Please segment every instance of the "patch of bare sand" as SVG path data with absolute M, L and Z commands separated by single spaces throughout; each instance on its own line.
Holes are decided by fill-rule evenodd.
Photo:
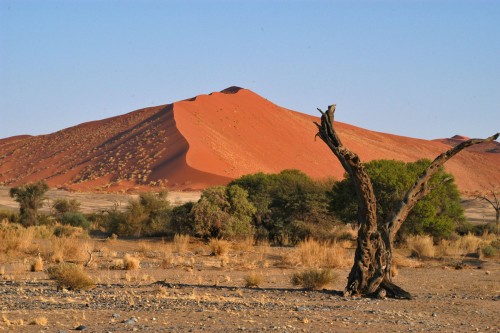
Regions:
M 49 190 L 47 194 L 48 199 L 42 211 L 48 212 L 51 202 L 57 199 L 75 199 L 81 203 L 81 208 L 82 212 L 87 213 L 96 212 L 112 208 L 116 206 L 119 209 L 124 209 L 129 201 L 138 197 L 137 194 L 96 193 L 88 192 L 71 192 L 63 190 Z M 169 191 L 168 198 L 172 205 L 180 205 L 189 201 L 197 201 L 201 195 L 199 191 L 184 192 L 182 191 Z M 18 209 L 19 205 L 9 195 L 9 188 L 4 187 L 0 187 L 0 208 L 14 210 Z

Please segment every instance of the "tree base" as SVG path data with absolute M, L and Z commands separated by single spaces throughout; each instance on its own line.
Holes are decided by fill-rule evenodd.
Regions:
M 413 298 L 411 294 L 400 287 L 391 282 L 385 280 L 381 283 L 380 288 L 380 290 L 385 290 L 386 296 L 391 298 L 412 300 Z
M 344 295 L 345 297 L 350 296 L 357 296 L 374 298 L 383 299 L 387 298 L 402 299 L 410 300 L 414 299 L 411 294 L 400 287 L 390 282 L 383 282 L 380 286 L 380 288 L 374 293 L 352 292 L 354 291 L 345 290 Z

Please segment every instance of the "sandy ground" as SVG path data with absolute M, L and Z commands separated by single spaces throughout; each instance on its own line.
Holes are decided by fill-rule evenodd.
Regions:
M 280 258 L 291 248 L 258 248 L 229 252 L 229 262 L 222 266 L 220 259 L 210 255 L 201 244 L 182 254 L 178 262 L 162 268 L 153 254 L 155 245 L 151 249 L 142 251 L 141 269 L 133 271 L 106 269 L 106 257 L 99 258 L 99 265 L 88 270 L 98 282 L 96 288 L 88 291 L 58 291 L 44 272 L 34 273 L 21 270 L 8 264 L 4 275 L 0 277 L 0 308 L 3 318 L 0 322 L 0 330 L 19 332 L 69 332 L 83 324 L 89 332 L 362 332 L 499 332 L 500 266 L 498 259 L 472 261 L 461 270 L 453 268 L 456 259 L 424 261 L 422 268 L 401 268 L 395 281 L 414 295 L 414 300 L 375 299 L 343 297 L 342 294 L 349 268 L 337 269 L 338 280 L 320 291 L 305 291 L 290 285 L 290 275 L 302 269 L 280 265 Z M 264 278 L 260 288 L 245 288 L 244 277 L 253 272 L 261 273 Z M 106 244 L 110 249 L 135 250 L 137 255 L 142 243 L 118 240 L 118 245 Z M 38 318 L 45 318 L 47 322 L 44 326 L 31 323 Z
M 46 202 L 50 205 L 53 200 L 62 198 L 69 199 L 77 199 L 81 204 L 81 210 L 85 213 L 94 212 L 112 208 L 116 205 L 121 209 L 125 208 L 129 200 L 137 198 L 138 195 L 131 194 L 109 194 L 85 192 L 70 192 L 62 190 L 49 190 L 47 194 L 48 201 Z M 200 192 L 194 191 L 190 192 L 170 191 L 168 197 L 169 201 L 174 205 L 179 205 L 189 201 L 197 201 L 200 196 Z M 9 188 L 5 187 L 0 187 L 0 209 L 18 209 L 18 205 L 9 195 Z M 42 211 L 49 211 L 47 204 Z

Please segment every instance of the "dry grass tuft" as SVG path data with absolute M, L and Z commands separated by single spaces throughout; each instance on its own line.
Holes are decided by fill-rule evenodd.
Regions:
M 32 322 L 31 320 L 30 325 L 34 325 L 45 326 L 48 324 L 48 319 L 45 317 L 36 317 Z
M 412 256 L 420 258 L 426 257 L 430 258 L 434 257 L 435 253 L 434 245 L 433 244 L 433 240 L 431 236 L 422 236 L 418 235 L 416 236 L 412 236 L 408 237 L 406 241 L 409 249 L 410 249 Z
M 135 270 L 140 268 L 140 263 L 139 259 L 135 258 L 128 254 L 125 254 L 124 258 L 123 256 L 123 265 L 126 270 Z
M 32 228 L 25 228 L 19 225 L 12 224 L 8 224 L 0 228 L 0 253 L 8 253 L 17 252 L 26 253 L 31 252 L 32 247 L 35 234 L 35 230 Z
M 226 267 L 229 263 L 230 260 L 229 259 L 227 256 L 228 255 L 224 255 L 220 257 L 220 267 Z
M 31 265 L 31 271 L 34 272 L 39 272 L 43 271 L 43 261 L 41 257 L 39 257 L 35 259 L 35 260 Z
M 292 276 L 291 281 L 294 286 L 301 286 L 305 289 L 310 290 L 317 290 L 321 289 L 325 286 L 336 281 L 339 277 L 330 269 L 322 269 L 312 268 L 300 273 L 294 273 Z
M 453 257 L 465 255 L 472 252 L 478 252 L 479 249 L 487 245 L 488 241 L 491 237 L 487 234 L 483 235 L 483 237 L 479 237 L 470 234 L 451 240 L 442 240 L 437 247 L 439 255 L 444 256 L 451 256 Z
M 209 247 L 210 249 L 212 254 L 218 256 L 225 256 L 229 251 L 231 247 L 231 246 L 230 242 L 224 240 L 212 238 L 209 242 Z
M 186 252 L 190 241 L 190 236 L 188 235 L 180 234 L 176 234 L 174 237 L 173 242 L 174 252 L 176 252 L 180 254 Z
M 332 231 L 334 239 L 338 241 L 345 241 L 345 240 L 353 242 L 357 239 L 358 232 L 358 228 L 354 228 L 349 224 L 346 225 L 344 224 L 337 226 Z
M 110 268 L 111 269 L 120 270 L 124 269 L 124 260 L 122 259 L 114 259 L 111 261 Z
M 2 321 L 7 327 L 14 326 L 23 326 L 24 324 L 24 323 L 23 319 L 13 320 L 9 320 L 5 314 L 2 314 Z
M 253 272 L 248 275 L 244 277 L 246 287 L 257 287 L 261 286 L 264 281 L 264 277 L 261 273 L 257 273 Z
M 294 265 L 300 265 L 306 267 L 312 267 L 335 268 L 349 266 L 352 262 L 352 257 L 347 257 L 345 248 L 336 242 L 329 243 L 325 242 L 319 242 L 313 239 L 307 239 L 307 240 L 300 242 L 294 250 L 289 259 L 290 263 Z
M 77 239 L 67 238 L 63 237 L 61 238 L 55 238 L 51 240 L 50 258 L 52 262 L 59 263 L 63 262 L 65 260 L 70 260 L 78 262 L 85 262 L 89 256 L 86 251 L 88 248 L 88 244 Z
M 244 251 L 249 252 L 254 250 L 254 247 L 255 241 L 253 236 L 247 236 L 247 237 L 238 241 L 233 244 L 233 248 L 236 250 L 240 251 Z
M 49 267 L 48 272 L 49 278 L 55 280 L 59 289 L 65 288 L 74 290 L 78 290 L 82 289 L 84 290 L 92 288 L 95 286 L 93 279 L 84 271 L 83 267 L 74 264 L 66 263 L 62 263 Z
M 475 252 L 486 242 L 481 238 L 469 233 L 469 234 L 466 235 L 459 238 L 459 240 L 460 248 L 467 253 L 474 252 Z

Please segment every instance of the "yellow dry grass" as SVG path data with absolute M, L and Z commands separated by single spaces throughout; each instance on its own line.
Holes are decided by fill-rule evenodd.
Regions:
M 37 257 L 31 265 L 31 271 L 34 272 L 39 272 L 43 271 L 43 261 L 41 257 Z
M 305 289 L 310 290 L 317 290 L 321 289 L 327 285 L 336 281 L 339 277 L 330 269 L 322 269 L 312 268 L 305 271 L 299 273 L 295 273 L 292 275 L 291 282 L 294 286 L 301 286 Z
M 474 253 L 479 253 L 481 248 L 489 244 L 494 237 L 491 237 L 491 234 L 486 233 L 481 237 L 470 234 L 450 240 L 441 240 L 437 247 L 437 251 L 440 256 L 448 256 L 453 257 L 467 255 L 465 254 L 476 252 Z
M 262 273 L 252 272 L 244 277 L 245 285 L 247 287 L 260 287 L 264 281 L 264 276 Z
M 419 235 L 415 236 L 409 236 L 406 240 L 407 245 L 411 252 L 413 256 L 420 258 L 427 257 L 425 258 L 430 258 L 434 257 L 435 253 L 435 249 L 433 244 L 433 240 L 431 236 L 424 235 L 422 236 Z
M 134 257 L 129 254 L 125 254 L 125 255 L 123 258 L 123 265 L 126 270 L 135 270 L 140 268 L 140 261 L 139 259 Z
M 38 317 L 34 319 L 30 322 L 30 325 L 34 325 L 45 326 L 48 324 L 48 319 L 45 317 Z
M 337 268 L 348 266 L 352 264 L 352 259 L 350 255 L 348 256 L 345 248 L 335 241 L 330 243 L 326 242 L 319 242 L 313 239 L 307 239 L 307 240 L 300 242 L 292 252 L 288 256 L 285 260 L 289 262 L 291 265 L 308 267 Z
M 217 256 L 225 256 L 229 251 L 231 247 L 231 243 L 225 240 L 212 238 L 211 240 L 210 238 L 209 244 L 208 244 L 212 254 L 216 255 Z
M 187 249 L 190 241 L 190 236 L 188 235 L 181 234 L 177 234 L 174 236 L 173 243 L 173 248 L 174 252 L 176 252 L 180 254 L 185 253 Z

